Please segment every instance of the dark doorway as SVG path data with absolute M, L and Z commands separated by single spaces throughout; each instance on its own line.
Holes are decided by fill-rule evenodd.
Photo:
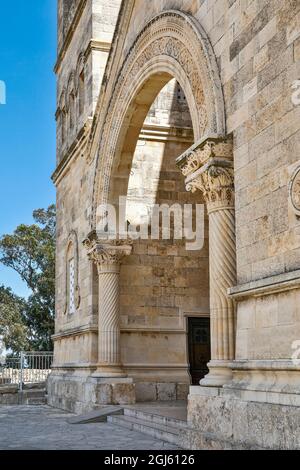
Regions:
M 210 360 L 210 319 L 207 317 L 198 318 L 188 318 L 188 336 L 189 352 L 190 372 L 193 385 L 198 385 L 200 380 L 209 372 L 207 364 Z

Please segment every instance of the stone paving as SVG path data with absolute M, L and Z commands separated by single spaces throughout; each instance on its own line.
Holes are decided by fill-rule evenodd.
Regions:
M 76 415 L 45 406 L 0 406 L 0 450 L 122 450 L 173 450 L 178 449 L 176 446 L 157 440 L 143 434 L 125 429 L 106 423 L 98 423 L 73 425 L 68 423 L 68 419 Z

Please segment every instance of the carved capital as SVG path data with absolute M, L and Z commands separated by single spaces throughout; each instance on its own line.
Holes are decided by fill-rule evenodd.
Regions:
M 226 161 L 232 162 L 233 158 L 233 146 L 231 137 L 225 138 L 214 136 L 195 144 L 177 159 L 177 164 L 185 177 L 189 177 L 207 163 L 214 159 L 220 159 Z
M 186 190 L 194 192 L 199 189 L 202 192 L 208 207 L 208 211 L 210 212 L 224 208 L 234 208 L 234 173 L 233 168 L 219 165 L 214 165 L 212 164 L 202 172 L 198 174 L 195 178 L 186 184 Z
M 105 240 L 93 239 L 93 237 L 88 237 L 83 243 L 87 251 L 88 258 L 96 264 L 99 272 L 101 271 L 103 266 L 109 266 L 117 268 L 119 267 L 124 257 L 130 255 L 132 250 L 132 240 L 111 240 L 109 239 Z
M 232 138 L 227 138 L 210 137 L 192 147 L 181 156 L 177 161 L 177 163 L 186 179 L 186 190 L 194 192 L 198 190 L 202 192 L 208 207 L 208 211 L 210 212 L 224 208 L 234 208 L 234 179 Z

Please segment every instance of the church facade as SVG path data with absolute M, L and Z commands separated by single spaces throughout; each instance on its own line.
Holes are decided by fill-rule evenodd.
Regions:
M 300 3 L 296 0 L 58 0 L 57 115 L 57 165 L 53 178 L 57 191 L 56 331 L 54 337 L 54 365 L 48 381 L 48 404 L 79 413 L 104 405 L 143 402 L 187 400 L 189 429 L 181 435 L 184 448 L 298 448 L 300 444 L 300 91 Z M 153 213 L 158 210 L 155 228 Z M 164 217 L 171 206 L 168 221 Z

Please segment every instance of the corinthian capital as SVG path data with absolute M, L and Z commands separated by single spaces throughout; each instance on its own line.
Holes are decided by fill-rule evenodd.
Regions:
M 230 137 L 226 138 L 210 137 L 193 146 L 177 159 L 177 163 L 186 179 L 186 190 L 194 192 L 198 190 L 202 192 L 208 207 L 209 212 L 220 209 L 234 207 L 234 182 L 233 159 L 233 151 L 232 140 Z
M 202 192 L 208 207 L 208 212 L 224 208 L 234 208 L 234 173 L 233 168 L 211 165 L 189 182 L 186 185 L 186 190 L 194 192 L 199 189 Z
M 101 271 L 104 266 L 109 266 L 117 268 L 119 267 L 124 257 L 129 256 L 132 250 L 132 240 L 122 240 L 98 239 L 94 237 L 94 234 L 93 234 L 84 240 L 83 244 L 87 251 L 88 258 L 92 261 L 97 265 L 98 271 Z

